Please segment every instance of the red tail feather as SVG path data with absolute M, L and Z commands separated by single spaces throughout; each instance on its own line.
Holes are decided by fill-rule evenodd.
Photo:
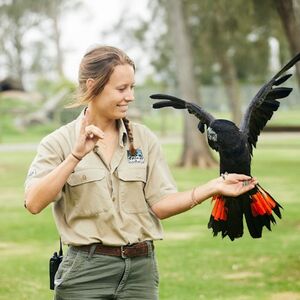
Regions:
M 215 204 L 211 214 L 213 215 L 214 220 L 219 221 L 219 220 L 226 221 L 227 219 L 227 212 L 228 210 L 226 206 L 225 208 L 225 202 L 222 196 L 220 195 L 214 195 L 212 199 L 212 201 L 215 201 Z
M 275 201 L 273 200 L 271 196 L 270 196 L 262 190 L 260 188 L 255 194 L 251 195 L 252 202 L 251 203 L 251 207 L 252 215 L 255 217 L 259 215 L 266 215 L 264 214 L 270 215 L 272 214 L 272 210 L 276 205 Z

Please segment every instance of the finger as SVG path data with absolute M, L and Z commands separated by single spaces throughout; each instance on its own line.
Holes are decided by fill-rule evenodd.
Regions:
M 259 183 L 258 182 L 256 178 L 252 178 L 251 181 L 251 183 L 255 185 Z
M 224 178 L 226 183 L 237 183 L 242 182 L 246 180 L 250 180 L 252 178 L 246 175 L 233 173 L 231 173 L 229 174 L 225 177 L 226 178 L 222 177 Z
M 250 183 L 251 182 L 247 180 L 243 180 L 245 181 L 242 181 L 242 186 L 245 187 L 249 185 Z
M 255 186 L 255 184 L 251 181 L 244 181 L 240 184 L 242 184 L 242 188 L 243 192 L 246 192 L 254 188 Z
M 102 139 L 104 138 L 104 134 L 102 130 L 101 130 L 97 127 L 93 125 L 90 125 L 85 128 L 85 135 L 91 139 L 95 137 L 97 137 L 99 139 L 101 138 Z
M 80 133 L 83 135 L 84 135 L 86 131 L 85 130 L 86 127 L 92 124 L 91 121 L 91 117 L 90 112 L 88 108 L 86 108 L 84 112 L 84 113 L 81 123 Z
M 250 180 L 246 180 L 242 181 L 242 185 L 245 186 L 251 185 L 255 186 L 258 182 L 256 179 L 252 178 Z
M 87 125 L 88 126 L 92 124 L 91 115 L 89 109 L 87 108 L 85 112 L 85 117 Z
M 85 129 L 87 125 L 86 115 L 85 117 L 85 114 L 82 118 L 80 128 L 80 134 L 83 135 L 85 134 Z
M 241 174 L 232 173 L 234 174 L 231 174 L 235 176 L 234 177 L 236 180 L 243 181 L 251 180 L 252 178 L 252 177 L 247 175 Z

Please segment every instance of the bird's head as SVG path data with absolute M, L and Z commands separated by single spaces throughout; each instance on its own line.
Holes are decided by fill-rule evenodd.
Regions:
M 224 150 L 228 150 L 234 147 L 235 143 L 240 136 L 240 132 L 238 127 L 232 122 L 227 120 L 220 119 L 216 119 L 207 129 L 207 136 L 210 147 L 217 151 Z

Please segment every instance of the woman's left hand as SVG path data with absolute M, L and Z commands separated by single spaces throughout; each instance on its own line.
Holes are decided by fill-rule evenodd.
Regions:
M 225 196 L 231 196 L 235 197 L 240 195 L 254 188 L 257 183 L 258 183 L 256 179 L 256 178 L 241 174 L 229 173 L 231 174 L 226 174 L 216 179 L 215 180 L 215 187 L 217 191 L 218 194 L 221 194 Z

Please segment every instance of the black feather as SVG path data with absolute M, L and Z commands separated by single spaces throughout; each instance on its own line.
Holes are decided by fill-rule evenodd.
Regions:
M 283 87 L 273 88 L 273 86 L 278 86 L 288 80 L 291 76 L 291 74 L 286 74 L 282 76 L 282 74 L 296 64 L 300 59 L 300 53 L 299 53 L 294 57 L 274 76 L 265 84 L 261 88 L 249 104 L 241 122 L 240 129 L 248 138 L 249 147 L 255 146 L 256 140 L 258 139 L 253 136 L 255 135 L 259 136 L 260 132 L 271 118 L 273 114 L 273 112 L 277 110 L 280 104 L 276 99 L 281 99 L 286 97 L 292 92 L 292 88 Z M 267 113 L 261 114 L 259 120 L 256 116 L 263 110 Z M 255 126 L 255 122 L 259 122 L 259 131 L 256 130 L 257 126 Z
M 282 76 L 281 77 L 276 80 L 275 79 L 274 85 L 277 86 L 281 84 L 287 80 L 293 75 L 291 74 L 287 74 Z
M 204 133 L 205 129 L 205 124 L 201 122 L 198 123 L 198 128 L 201 133 Z
M 178 109 L 185 109 L 185 106 L 181 105 L 183 104 L 178 103 L 174 103 L 170 101 L 159 101 L 161 102 L 154 103 L 152 107 L 155 109 L 157 109 L 165 107 L 172 107 Z
M 279 99 L 287 97 L 291 92 L 294 89 L 290 88 L 282 87 L 280 88 L 275 88 L 273 89 L 267 94 L 266 99 L 268 100 Z

